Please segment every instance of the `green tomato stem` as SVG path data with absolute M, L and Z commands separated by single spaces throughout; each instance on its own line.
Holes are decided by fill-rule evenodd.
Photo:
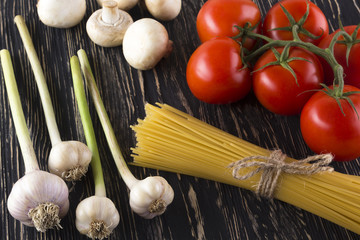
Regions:
M 294 25 L 292 29 L 293 34 L 294 38 L 293 40 L 274 40 L 260 34 L 249 32 L 249 36 L 262 39 L 268 42 L 250 54 L 245 57 L 244 61 L 246 62 L 250 61 L 254 59 L 265 51 L 271 48 L 276 47 L 283 47 L 287 46 L 299 47 L 309 51 L 325 59 L 329 64 L 332 68 L 334 73 L 334 87 L 337 97 L 341 97 L 342 95 L 344 85 L 343 72 L 343 68 L 337 61 L 333 53 L 333 43 L 328 48 L 324 49 L 320 48 L 313 44 L 308 42 L 303 42 L 299 37 L 297 32 L 298 26 Z M 346 35 L 347 33 L 343 31 L 339 31 L 334 37 L 334 41 L 341 35 Z
M 55 115 L 51 99 L 44 74 L 38 57 L 35 49 L 29 32 L 25 22 L 22 16 L 17 15 L 14 19 L 16 25 L 18 29 L 26 51 L 31 65 L 33 70 L 36 82 L 38 87 L 41 100 L 44 111 L 46 123 L 47 124 L 51 142 L 53 146 L 60 142 L 61 142 L 61 138 L 56 121 Z
M 39 170 L 39 166 L 36 157 L 32 143 L 27 126 L 24 115 L 19 94 L 15 77 L 12 63 L 9 51 L 5 49 L 0 51 L 1 61 L 2 68 L 9 100 L 9 103 L 19 143 L 25 165 L 25 174 L 35 170 Z
M 83 83 L 79 61 L 77 56 L 73 56 L 70 60 L 71 71 L 72 73 L 73 83 L 75 95 L 79 110 L 82 123 L 87 144 L 93 155 L 90 164 L 92 168 L 93 178 L 94 178 L 95 192 L 96 196 L 106 197 L 106 191 L 101 163 L 100 157 L 97 144 L 94 130 L 87 101 Z
M 82 48 L 77 52 L 80 62 L 82 71 L 86 81 L 90 94 L 92 98 L 104 132 L 110 149 L 114 160 L 120 174 L 128 187 L 131 189 L 133 185 L 139 181 L 133 176 L 128 167 L 123 156 L 117 140 L 109 118 L 102 100 L 93 75 L 86 53 Z

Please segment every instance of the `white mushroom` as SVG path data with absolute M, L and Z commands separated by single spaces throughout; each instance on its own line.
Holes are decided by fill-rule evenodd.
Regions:
M 127 11 L 131 9 L 136 6 L 139 0 L 115 0 L 117 3 L 118 8 L 122 10 Z M 101 6 L 103 6 L 104 0 L 97 0 L 98 4 Z
M 117 3 L 114 1 L 103 1 L 103 8 L 96 11 L 91 15 L 87 22 L 86 27 L 87 32 L 90 38 L 94 43 L 104 47 L 113 47 L 118 46 L 122 44 L 124 35 L 129 26 L 133 23 L 132 17 L 126 12 L 117 8 Z
M 153 17 L 160 20 L 167 21 L 171 20 L 177 17 L 180 12 L 181 8 L 181 0 L 145 0 L 145 5 L 147 9 Z
M 74 26 L 81 22 L 85 14 L 86 10 L 86 0 L 39 0 L 37 4 L 37 9 L 38 15 L 41 21 L 46 25 L 51 27 L 62 28 L 69 28 Z
M 157 63 L 164 57 L 168 56 L 172 50 L 172 44 L 173 42 L 169 39 L 167 31 L 163 25 L 157 21 L 153 19 L 147 18 L 143 18 L 135 22 L 129 27 L 124 36 L 123 43 L 123 53 L 126 60 L 131 66 L 137 69 L 142 70 L 148 70 L 154 68 Z

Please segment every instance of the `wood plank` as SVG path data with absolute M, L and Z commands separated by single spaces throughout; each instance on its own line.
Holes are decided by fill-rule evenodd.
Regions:
M 35 1 L 16 0 L 1 0 L 0 5 L 0 49 L 6 48 L 11 52 L 25 115 L 31 136 L 41 169 L 47 170 L 47 160 L 51 147 L 39 96 L 30 66 L 13 19 L 15 15 L 20 14 L 25 18 L 44 69 L 52 99 L 58 124 L 63 140 L 75 139 L 85 141 L 73 91 L 69 60 L 82 47 L 88 54 L 103 100 L 122 150 L 127 161 L 131 161 L 129 149 L 135 145 L 134 135 L 129 126 L 136 123 L 136 119 L 145 117 L 144 103 L 164 102 L 228 132 L 255 144 L 271 149 L 279 148 L 296 159 L 312 154 L 302 139 L 300 130 L 298 116 L 286 117 L 273 114 L 264 109 L 257 101 L 253 94 L 236 103 L 227 105 L 210 105 L 199 101 L 191 94 L 186 83 L 186 65 L 189 58 L 200 42 L 196 32 L 196 15 L 205 1 L 193 0 L 182 1 L 183 7 L 180 14 L 175 20 L 163 23 L 174 43 L 174 51 L 168 58 L 161 61 L 153 70 L 139 71 L 132 68 L 127 64 L 123 56 L 121 47 L 111 48 L 104 48 L 94 45 L 87 36 L 85 29 L 86 20 L 98 7 L 96 0 L 89 0 L 85 19 L 77 26 L 70 29 L 56 29 L 45 26 L 38 19 Z M 175 190 L 175 198 L 165 214 L 152 220 L 145 220 L 133 213 L 129 206 L 128 190 L 120 177 L 113 161 L 92 102 L 90 100 L 90 108 L 98 140 L 109 198 L 113 200 L 120 214 L 121 221 L 109 239 L 329 239 L 360 239 L 360 236 L 337 225 L 305 211 L 282 202 L 259 199 L 251 192 L 231 186 L 193 177 L 130 166 L 135 176 L 141 179 L 151 175 L 160 175 L 166 178 Z M 87 237 L 79 234 L 75 227 L 75 210 L 78 202 L 94 193 L 91 171 L 81 182 L 68 185 L 72 190 L 70 194 L 71 207 L 68 214 L 61 222 L 63 230 L 51 230 L 45 233 L 38 233 L 35 229 L 24 226 L 10 216 L 6 207 L 6 200 L 15 181 L 24 174 L 24 166 L 11 116 L 3 78 L 0 84 L 0 165 L 0 189 L 1 221 L 0 239 L 87 239 Z M 329 0 L 313 0 L 323 10 L 329 22 L 331 30 L 338 29 L 337 17 L 340 13 L 344 25 L 357 24 L 360 20 L 360 3 L 356 0 L 337 1 Z M 360 165 L 359 159 L 346 163 L 334 163 L 335 170 L 359 176 Z M 259 7 L 263 14 L 279 0 L 253 0 Z M 129 11 L 134 20 L 150 16 L 140 5 Z

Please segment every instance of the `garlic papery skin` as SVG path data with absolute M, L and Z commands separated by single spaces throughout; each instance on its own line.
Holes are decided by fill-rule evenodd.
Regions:
M 152 16 L 159 20 L 165 21 L 169 21 L 172 20 L 177 17 L 180 12 L 182 3 L 181 4 L 181 0 L 145 0 L 145 6 Z
M 76 181 L 80 179 L 87 173 L 89 164 L 90 164 L 92 157 L 92 153 L 90 149 L 84 143 L 77 141 L 63 141 L 54 145 L 51 150 L 49 156 L 48 163 L 48 167 L 51 173 L 53 173 L 67 181 Z
M 115 0 L 117 3 L 117 7 L 122 10 L 126 11 L 130 11 L 129 10 L 136 6 L 139 1 L 140 0 Z M 101 6 L 103 6 L 104 0 L 97 0 L 98 4 Z
M 157 63 L 163 58 L 169 55 L 172 50 L 172 42 L 173 41 L 169 40 L 168 33 L 164 26 L 156 20 L 149 18 L 144 18 L 134 22 L 127 30 L 125 33 L 123 41 L 123 53 L 126 60 L 131 66 L 137 69 L 142 70 L 148 70 L 154 68 Z
M 155 217 L 164 213 L 167 207 L 173 200 L 174 196 L 174 192 L 172 188 L 165 179 L 159 176 L 152 176 L 139 181 L 134 185 L 132 187 L 130 191 L 130 205 L 133 211 L 142 217 L 147 219 L 151 219 Z
M 116 228 L 120 220 L 119 214 L 114 204 L 111 200 L 106 197 L 98 196 L 91 196 L 81 201 L 78 205 L 76 209 L 76 227 L 79 232 L 93 239 L 101 239 L 109 237 L 114 228 Z
M 39 18 L 44 24 L 51 27 L 60 28 L 69 28 L 74 26 L 81 22 L 85 14 L 86 10 L 86 0 L 39 0 L 37 4 L 37 10 Z
M 53 174 L 39 170 L 35 170 L 28 173 L 21 178 L 14 184 L 7 200 L 7 207 L 11 215 L 25 225 L 30 226 L 34 226 L 39 231 L 44 232 L 48 229 L 57 228 L 61 228 L 60 223 L 60 219 L 64 217 L 67 213 L 69 208 L 68 192 L 68 188 L 63 179 Z

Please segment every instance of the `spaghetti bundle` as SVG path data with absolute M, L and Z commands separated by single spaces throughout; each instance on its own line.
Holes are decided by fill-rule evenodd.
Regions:
M 137 143 L 136 147 L 132 149 L 133 165 L 151 168 L 194 176 L 236 186 L 256 192 L 256 187 L 261 178 L 261 172 L 253 174 L 248 178 L 239 180 L 233 176 L 232 169 L 227 166 L 239 160 L 253 156 L 270 156 L 272 152 L 227 133 L 170 106 L 165 104 L 157 104 L 157 106 L 145 104 L 146 116 L 143 120 L 139 119 L 138 124 L 131 127 L 135 131 Z M 277 185 L 273 197 L 308 211 L 346 228 L 360 235 L 360 177 L 340 173 L 333 171 L 322 171 L 310 175 L 294 174 L 283 172 L 278 176 Z M 239 169 L 238 174 L 246 175 L 255 170 L 253 166 Z M 290 163 L 298 162 L 286 156 L 285 162 Z M 256 161 L 265 161 L 261 158 Z

